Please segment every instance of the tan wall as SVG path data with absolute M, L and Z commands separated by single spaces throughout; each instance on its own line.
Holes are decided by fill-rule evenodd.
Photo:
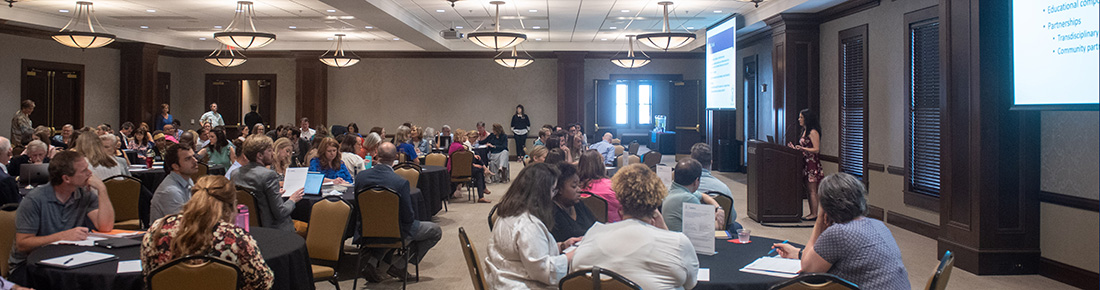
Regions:
M 26 59 L 84 65 L 85 72 L 84 76 L 85 90 L 84 124 L 87 126 L 102 123 L 119 124 L 119 50 L 108 48 L 82 50 L 65 46 L 50 40 L 0 34 L 0 51 L 4 52 L 0 60 L 0 110 L 0 116 L 4 120 L 0 135 L 10 138 L 9 121 L 11 117 L 20 106 L 21 98 L 22 60 Z
M 1041 114 L 1041 135 L 1040 188 L 1044 191 L 1096 200 L 1100 194 L 1100 162 L 1098 158 L 1100 126 L 1100 112 L 1076 112 L 1048 111 Z M 1054 260 L 1095 272 L 1100 272 L 1100 242 L 1096 241 L 1100 233 L 1100 213 L 1088 211 L 1047 203 L 1041 203 L 1040 208 L 1041 246 L 1042 256 Z

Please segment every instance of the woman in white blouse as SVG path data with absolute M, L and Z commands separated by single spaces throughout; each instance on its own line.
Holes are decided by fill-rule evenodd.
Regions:
M 556 289 L 557 282 L 568 273 L 569 264 L 573 256 L 572 252 L 563 254 L 562 251 L 581 239 L 573 238 L 557 244 L 548 229 L 553 226 L 553 205 L 552 196 L 558 174 L 557 168 L 549 164 L 541 163 L 525 167 L 518 175 L 498 205 L 496 213 L 499 217 L 495 223 L 488 247 L 486 279 L 491 289 Z
M 699 263 L 693 245 L 683 233 L 668 231 L 661 215 L 657 210 L 662 204 L 667 191 L 655 173 L 643 164 L 633 164 L 618 171 L 612 179 L 612 188 L 617 195 L 621 206 L 622 220 L 611 224 L 597 224 L 590 228 L 585 235 L 585 240 L 577 249 L 575 258 L 571 264 L 577 271 L 592 268 L 596 266 L 613 271 L 635 282 L 643 289 L 691 289 L 696 285 Z

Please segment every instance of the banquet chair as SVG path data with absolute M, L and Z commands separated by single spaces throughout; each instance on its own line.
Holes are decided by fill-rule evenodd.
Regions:
M 472 178 L 472 166 L 474 153 L 469 151 L 456 151 L 451 156 L 451 183 L 461 183 L 466 185 L 468 196 L 468 200 L 472 200 L 473 193 Z
M 631 155 L 637 155 L 640 145 L 638 144 L 636 140 L 630 143 L 627 152 Z
M 210 290 L 233 289 L 241 289 L 244 283 L 243 276 L 240 268 L 234 264 L 216 257 L 206 256 L 187 256 L 169 262 L 152 270 L 146 278 L 147 284 L 151 290 L 199 289 Z
M 772 286 L 768 290 L 856 290 L 860 289 L 857 285 L 832 274 L 817 273 L 811 274 L 802 274 L 796 277 Z
M 312 262 L 311 267 L 314 280 L 326 280 L 333 284 L 337 290 L 339 290 L 338 275 L 337 269 L 342 253 L 344 235 L 349 221 L 351 206 L 338 196 L 329 196 L 317 202 L 313 206 L 310 217 L 311 222 L 306 237 L 306 247 Z
M 109 197 L 114 207 L 115 215 L 115 221 L 114 228 L 129 230 L 140 230 L 142 226 L 139 213 L 139 200 L 142 186 L 140 181 L 136 177 L 121 175 L 117 175 L 103 180 L 105 186 Z
M 634 282 L 619 274 L 603 268 L 596 266 L 590 269 L 577 271 L 569 274 L 561 279 L 558 284 L 560 290 L 585 290 L 592 289 L 615 290 L 628 290 L 632 289 L 637 290 L 643 289 Z
M 209 165 L 205 163 L 199 161 L 198 166 L 198 171 L 190 176 L 193 181 L 196 181 L 202 177 L 207 175 L 209 169 Z
M 621 155 L 617 158 L 617 162 L 616 164 L 619 169 L 623 168 L 630 164 L 634 164 L 641 163 L 641 160 L 639 156 L 635 155 Z
M 398 163 L 403 163 L 410 162 L 409 157 L 407 154 L 400 152 L 398 152 Z
M 645 165 L 656 172 L 656 167 L 660 162 L 662 158 L 662 154 L 656 151 L 651 150 L 642 156 L 641 160 Z
M 490 231 L 492 231 L 495 224 L 495 222 L 499 217 L 500 216 L 496 215 L 497 206 L 500 204 L 496 204 L 492 206 L 490 212 L 489 210 L 488 219 L 489 227 Z
M 729 222 L 729 216 L 733 202 L 731 198 L 718 192 L 714 191 L 709 191 L 705 193 L 714 198 L 724 211 L 725 215 L 722 219 L 722 230 L 726 230 L 726 226 Z
M 930 290 L 941 290 L 945 289 L 951 274 L 955 257 L 951 251 L 946 251 L 937 268 L 933 276 L 931 276 L 925 289 Z
M 16 231 L 16 210 L 18 206 L 18 203 L 12 203 L 10 204 L 6 204 L 0 207 L 0 248 L 7 249 L 11 249 L 14 242 Z M 8 278 L 8 273 L 11 267 L 6 263 L 0 263 L 0 277 Z M 11 251 L 0 251 L 0 259 L 9 259 Z
M 440 153 L 431 153 L 425 157 L 425 165 L 438 166 L 446 166 L 447 155 Z
M 611 141 L 611 144 L 614 145 L 621 145 L 621 139 L 617 138 L 613 138 Z
M 579 193 L 581 196 L 581 202 L 585 204 L 593 214 L 595 216 L 596 220 L 602 223 L 608 223 L 608 203 L 605 199 L 601 197 L 585 191 L 580 191 Z
M 479 257 L 477 253 L 477 249 L 471 243 L 463 227 L 459 227 L 459 233 L 460 245 L 462 249 L 474 288 L 474 290 L 484 290 L 488 288 L 484 279 L 483 272 L 479 262 Z
M 237 186 L 237 204 L 243 204 L 248 208 L 249 212 L 249 223 L 250 227 L 261 227 L 262 225 L 259 217 L 260 213 L 260 209 L 256 207 L 255 199 L 255 195 L 250 191 L 245 188 Z
M 359 257 L 356 264 L 356 269 L 362 270 L 362 258 L 367 256 L 366 250 L 371 248 L 392 249 L 399 251 L 394 255 L 401 254 L 405 255 L 405 268 L 407 269 L 411 252 L 402 235 L 399 220 L 399 209 L 400 205 L 398 193 L 392 189 L 379 186 L 371 186 L 356 193 L 356 198 L 361 220 L 361 237 L 358 243 L 359 251 Z M 407 270 L 402 280 L 402 289 L 407 288 L 408 274 Z M 416 268 L 416 278 L 419 282 L 419 265 L 415 264 Z M 357 289 L 358 276 L 353 281 L 353 289 Z
M 615 145 L 614 144 L 615 156 L 619 156 L 623 155 L 625 150 L 623 146 L 621 145 Z
M 402 167 L 400 168 L 395 168 L 394 172 L 399 175 L 405 179 L 409 182 L 411 188 L 415 188 L 417 187 L 420 175 L 420 171 L 418 168 L 406 167 Z M 404 164 L 410 164 L 409 162 Z M 415 165 L 414 163 L 410 165 Z

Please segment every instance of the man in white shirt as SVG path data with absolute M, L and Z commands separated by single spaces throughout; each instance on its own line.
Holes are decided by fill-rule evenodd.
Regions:
M 210 111 L 206 112 L 200 118 L 200 123 L 210 124 L 212 127 L 223 126 L 225 125 L 221 114 L 217 112 L 218 107 L 216 103 L 210 103 Z
M 299 135 L 301 139 L 306 140 L 311 140 L 316 131 L 310 128 L 310 124 L 308 118 L 303 117 L 300 121 L 300 126 L 299 130 L 301 131 Z

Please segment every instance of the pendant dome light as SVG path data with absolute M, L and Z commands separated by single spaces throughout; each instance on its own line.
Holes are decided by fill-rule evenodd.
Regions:
M 206 57 L 205 60 L 209 63 L 216 66 L 224 68 L 234 67 L 242 64 L 247 61 L 247 57 L 240 52 L 237 51 L 230 46 L 226 46 L 223 48 L 219 48 Z
M 335 46 L 335 50 L 331 49 L 318 58 L 321 62 L 327 65 L 340 68 L 347 67 L 357 64 L 361 60 L 353 51 L 350 55 L 346 54 L 342 46 L 342 41 L 346 34 L 335 34 L 336 39 Z
M 657 4 L 663 6 L 663 18 L 664 22 L 663 31 L 659 33 L 649 33 L 637 35 L 638 41 L 648 46 L 666 51 L 670 49 L 675 49 L 685 46 L 695 40 L 695 34 L 686 32 L 670 32 L 670 27 L 668 15 L 668 6 L 674 3 L 670 1 L 662 1 Z
M 230 24 L 226 26 L 225 30 L 214 34 L 214 38 L 223 44 L 239 48 L 243 50 L 262 47 L 267 45 L 276 40 L 276 35 L 271 33 L 261 32 L 256 30 L 253 19 L 255 15 L 252 1 L 238 1 L 236 11 L 233 19 Z M 241 27 L 245 25 L 246 20 L 251 32 Z
M 525 52 L 526 56 L 522 56 L 518 55 L 517 48 L 512 46 L 512 50 L 510 56 L 504 56 L 505 52 L 501 52 L 494 58 L 495 62 L 505 67 L 512 68 L 514 69 L 524 67 L 534 62 L 534 58 Z
M 475 44 L 479 46 L 496 50 L 513 47 L 521 43 L 527 39 L 526 35 L 521 33 L 504 32 L 500 32 L 500 23 L 499 6 L 506 3 L 503 1 L 492 1 L 489 3 L 496 6 L 495 27 L 495 32 L 472 32 L 467 34 L 467 38 Z
M 640 56 L 635 55 L 633 43 L 634 43 L 634 35 L 627 35 L 628 39 L 629 46 L 629 50 L 626 56 L 621 57 L 617 57 L 613 56 L 610 61 L 620 67 L 631 69 L 638 68 L 650 63 L 651 59 L 642 51 Z
M 93 3 L 86 1 L 78 1 L 75 13 L 66 26 L 65 26 L 58 32 L 53 34 L 52 37 L 55 41 L 67 46 L 82 49 L 103 47 L 111 43 L 116 39 L 115 35 L 107 33 L 94 14 Z M 75 29 L 81 21 L 88 24 L 88 31 L 76 31 Z M 100 26 L 100 32 L 96 32 L 92 22 L 94 20 L 96 25 Z
M 760 4 L 761 3 L 767 0 L 735 0 L 739 2 L 754 3 L 755 8 L 758 8 Z

